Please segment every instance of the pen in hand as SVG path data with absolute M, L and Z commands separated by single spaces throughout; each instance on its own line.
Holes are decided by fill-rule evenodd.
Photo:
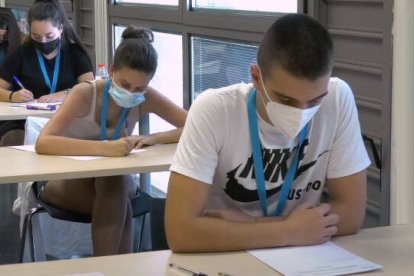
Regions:
M 25 89 L 25 88 L 18 78 L 15 76 L 13 76 L 13 79 L 16 83 L 21 89 Z
M 13 79 L 20 88 L 26 90 L 21 93 L 19 93 L 20 100 L 18 101 L 32 101 L 34 98 L 32 93 L 25 88 L 18 78 L 17 78 L 14 74 Z M 14 93 L 18 91 L 15 91 L 11 93 Z
M 169 263 L 169 267 L 174 268 L 181 271 L 188 273 L 193 276 L 208 276 L 208 275 L 202 272 L 196 272 L 192 270 L 178 265 L 174 263 Z

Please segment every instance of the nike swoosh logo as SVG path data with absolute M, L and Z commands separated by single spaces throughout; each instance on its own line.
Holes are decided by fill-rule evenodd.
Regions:
M 240 165 L 237 167 L 228 173 L 227 172 L 228 180 L 224 189 L 225 193 L 234 200 L 236 201 L 243 202 L 251 202 L 258 201 L 259 199 L 257 189 L 253 190 L 246 189 L 244 186 L 240 185 L 235 177 L 235 175 L 240 166 Z M 281 190 L 281 184 L 280 186 L 270 189 L 266 191 L 266 198 L 268 198 L 277 193 Z

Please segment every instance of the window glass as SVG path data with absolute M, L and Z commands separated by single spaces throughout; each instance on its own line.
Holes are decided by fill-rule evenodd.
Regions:
M 178 0 L 118 0 L 114 2 L 121 4 L 123 3 L 134 4 L 148 4 L 159 5 L 163 5 L 178 6 Z
M 154 43 L 153 45 L 158 54 L 158 65 L 156 73 L 150 83 L 150 85 L 159 91 L 176 104 L 181 107 L 183 106 L 183 88 L 182 37 L 180 34 L 173 34 L 153 31 L 154 35 Z M 176 128 L 164 120 L 153 114 L 150 114 L 150 133 L 154 133 L 168 130 Z M 157 189 L 166 191 L 168 180 L 169 172 L 163 172 L 159 173 L 151 173 L 151 185 L 156 187 Z M 115 47 L 118 46 L 121 41 L 122 32 L 125 28 L 125 26 L 115 26 L 114 31 Z
M 201 8 L 212 9 L 222 9 L 239 10 L 252 11 L 273 12 L 292 13 L 297 12 L 297 0 L 257 0 L 253 1 L 249 0 L 192 0 L 192 5 L 193 9 Z
M 30 34 L 29 33 L 29 31 L 27 19 L 27 12 L 22 10 L 12 9 L 12 11 L 17 21 L 17 23 L 20 29 L 20 31 L 26 35 Z
M 243 82 L 247 83 L 251 82 L 250 69 L 250 65 L 256 62 L 256 57 L 258 46 L 254 44 L 242 43 L 211 39 L 199 37 L 191 37 L 192 53 L 192 99 L 194 99 L 203 91 L 210 88 L 217 88 L 226 86 L 237 83 Z

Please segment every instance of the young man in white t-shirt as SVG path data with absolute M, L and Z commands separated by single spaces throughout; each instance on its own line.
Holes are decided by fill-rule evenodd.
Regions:
M 252 84 L 239 84 L 205 92 L 199 96 L 191 107 L 172 166 L 166 205 L 166 233 L 170 248 L 176 252 L 201 252 L 228 251 L 282 246 L 318 244 L 329 240 L 332 236 L 355 233 L 360 229 L 365 215 L 366 199 L 366 169 L 370 163 L 362 140 L 356 107 L 350 86 L 338 78 L 331 78 L 333 63 L 333 45 L 328 31 L 314 19 L 304 15 L 290 14 L 279 19 L 270 27 L 260 45 L 258 53 L 258 65 L 251 65 Z M 329 193 L 329 203 L 320 203 L 323 190 Z

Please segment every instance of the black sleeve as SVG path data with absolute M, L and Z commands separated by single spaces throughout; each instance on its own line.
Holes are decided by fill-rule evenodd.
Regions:
M 0 78 L 12 84 L 13 84 L 13 76 L 15 75 L 19 75 L 23 59 L 23 46 L 20 46 L 13 52 L 7 56 L 4 62 L 1 66 L 0 71 Z
M 82 75 L 89 72 L 94 72 L 92 65 L 89 58 L 88 57 L 86 52 L 79 46 L 75 44 L 71 44 L 71 57 L 74 62 L 73 65 L 73 70 L 74 74 L 77 78 Z

